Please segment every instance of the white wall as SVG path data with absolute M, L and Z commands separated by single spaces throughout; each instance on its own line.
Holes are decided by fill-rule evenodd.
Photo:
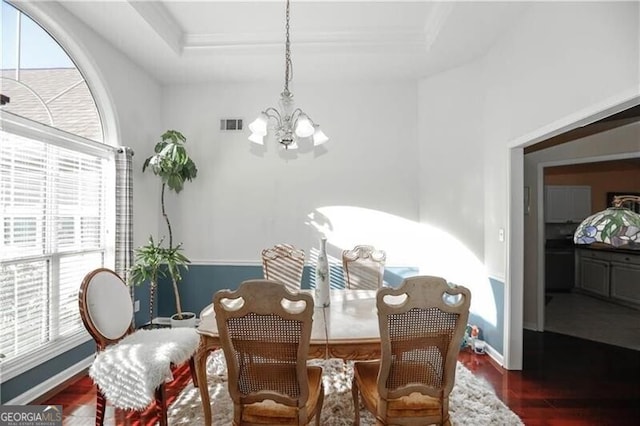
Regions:
M 514 282 L 515 288 L 510 288 L 512 273 L 508 273 L 507 245 L 497 240 L 500 228 L 507 230 L 506 243 L 512 237 L 517 242 L 521 235 L 509 236 L 510 218 L 510 194 L 512 190 L 522 192 L 521 188 L 511 188 L 511 177 L 517 178 L 514 185 L 521 185 L 522 164 L 512 166 L 510 148 L 516 144 L 526 142 L 526 137 L 584 110 L 588 111 L 615 98 L 626 98 L 639 93 L 640 85 L 639 59 L 640 45 L 637 2 L 564 3 L 538 2 L 530 6 L 508 34 L 504 35 L 481 61 L 422 80 L 419 103 L 422 107 L 419 119 L 421 150 L 431 133 L 440 136 L 438 143 L 447 147 L 439 161 L 454 164 L 461 156 L 476 157 L 478 149 L 469 142 L 468 136 L 476 132 L 483 155 L 477 156 L 478 166 L 471 159 L 463 161 L 470 169 L 460 168 L 458 177 L 446 182 L 440 190 L 424 183 L 437 178 L 432 172 L 433 160 L 429 159 L 428 153 L 439 154 L 435 149 L 428 148 L 421 157 L 420 180 L 437 201 L 450 193 L 467 193 L 472 182 L 482 179 L 482 199 L 473 196 L 472 201 L 484 207 L 484 222 L 480 224 L 470 223 L 463 210 L 448 202 L 447 218 L 441 210 L 434 219 L 426 214 L 426 201 L 421 204 L 423 220 L 438 220 L 445 224 L 458 223 L 465 229 L 464 243 L 471 247 L 477 234 L 484 235 L 484 246 L 481 258 L 490 276 L 505 277 L 505 306 L 514 305 L 506 313 L 505 323 L 513 325 L 513 335 L 505 335 L 505 352 L 521 345 L 520 308 L 522 301 L 522 282 Z M 460 106 L 456 119 L 431 120 L 423 111 L 437 112 L 437 103 L 443 103 L 446 110 L 450 110 L 448 96 L 453 96 Z M 522 356 L 516 353 L 506 358 L 509 368 L 519 368 Z M 467 88 L 467 81 L 476 81 L 478 92 Z M 465 102 L 482 103 L 476 108 L 465 108 Z M 469 126 L 463 138 L 459 126 Z M 514 207 L 514 212 L 523 212 Z
M 508 157 L 506 151 L 511 141 L 570 115 L 622 93 L 637 91 L 640 86 L 639 60 L 638 3 L 562 3 L 540 2 L 533 5 L 511 33 L 502 39 L 485 59 L 487 90 L 490 94 L 485 105 L 486 152 L 486 166 L 500 170 L 502 178 L 485 186 L 487 201 L 499 207 L 492 213 L 498 218 L 497 223 L 506 224 L 506 214 Z M 488 267 L 497 273 L 505 269 L 504 248 L 495 238 L 496 230 L 489 225 L 486 230 Z M 491 163 L 491 157 L 499 160 Z
M 145 153 L 155 144 L 162 132 L 160 119 L 161 115 L 161 86 L 150 76 L 69 12 L 58 4 L 51 2 L 28 3 L 21 2 L 16 5 L 45 28 L 67 51 L 85 77 L 97 103 L 105 129 L 105 143 L 120 146 L 128 146 L 134 149 L 134 246 L 144 244 L 150 233 L 156 234 L 158 227 L 159 186 L 156 178 L 148 174 L 143 176 L 141 170 Z
M 241 262 L 258 263 L 261 249 L 276 243 L 289 242 L 309 251 L 318 246 L 318 233 L 309 225 L 307 215 L 322 207 L 331 206 L 361 207 L 391 214 L 413 221 L 418 220 L 416 118 L 417 86 L 410 83 L 383 83 L 355 84 L 308 84 L 290 87 L 299 106 L 319 123 L 330 138 L 325 153 L 314 158 L 313 152 L 300 152 L 296 159 L 283 159 L 274 140 L 266 140 L 267 152 L 258 156 L 247 139 L 249 130 L 233 133 L 219 131 L 219 118 L 244 118 L 246 127 L 265 107 L 276 105 L 282 88 L 279 83 L 188 85 L 170 86 L 164 91 L 163 126 L 183 131 L 187 139 L 187 147 L 199 169 L 198 178 L 186 185 L 184 191 L 167 197 L 176 242 L 183 242 L 186 254 L 195 262 Z M 371 224 L 371 234 L 380 233 L 384 224 Z M 327 218 L 336 223 L 340 218 Z
M 418 111 L 420 172 L 419 179 L 420 221 L 443 230 L 463 242 L 479 259 L 483 259 L 484 247 L 484 199 L 483 152 L 481 122 L 481 114 L 483 100 L 481 70 L 477 64 L 471 64 L 420 82 Z
M 281 85 L 202 85 L 162 87 L 60 7 L 46 2 L 24 7 L 49 11 L 55 17 L 54 36 L 66 35 L 95 70 L 115 108 L 119 142 L 135 149 L 135 245 L 143 243 L 148 233 L 164 233 L 158 210 L 158 181 L 152 174 L 141 175 L 140 167 L 163 131 L 171 127 L 183 131 L 200 170 L 199 178 L 186 186 L 179 203 L 169 205 L 177 241 L 184 241 L 186 254 L 196 261 L 256 261 L 261 247 L 287 240 L 306 249 L 317 246 L 316 235 L 305 223 L 306 215 L 318 207 L 347 204 L 386 212 L 414 221 L 429 222 L 449 230 L 482 261 L 490 276 L 507 277 L 507 249 L 497 238 L 499 228 L 509 230 L 510 146 L 525 136 L 618 96 L 640 92 L 638 2 L 532 3 L 520 21 L 481 60 L 415 84 L 398 82 L 384 84 L 291 86 L 300 105 L 319 122 L 330 137 L 326 153 L 312 161 L 308 153 L 288 162 L 277 156 L 272 143 L 263 159 L 249 150 L 245 134 L 219 133 L 218 120 L 224 117 L 245 118 L 247 124 L 262 108 L 276 103 Z
M 637 2 L 563 3 L 540 2 L 533 5 L 511 33 L 495 46 L 485 60 L 486 66 L 487 89 L 492 92 L 491 102 L 486 104 L 486 111 L 492 115 L 485 120 L 487 155 L 500 158 L 509 146 L 526 142 L 527 135 L 536 135 L 542 129 L 564 121 L 580 112 L 609 108 L 611 99 L 627 98 L 639 93 L 640 83 L 639 62 L 640 44 Z M 511 263 L 520 269 L 508 271 L 505 292 L 505 359 L 508 368 L 522 368 L 522 343 L 523 309 L 530 312 L 537 299 L 530 297 L 532 291 L 523 282 L 524 264 Z M 491 166 L 503 171 L 504 181 L 485 185 L 487 200 L 494 200 L 495 206 L 505 206 L 493 212 L 499 221 L 518 231 L 518 235 L 508 235 L 514 246 L 522 246 L 522 208 L 515 202 L 510 207 L 506 202 L 508 193 L 522 193 L 522 186 L 510 188 L 510 180 L 522 174 L 523 164 L 504 161 Z M 509 266 L 506 256 L 501 256 L 505 247 L 490 237 L 496 233 L 487 222 L 486 264 L 489 270 L 505 270 Z M 509 256 L 523 257 L 523 250 L 509 252 Z M 509 207 L 515 212 L 509 217 Z

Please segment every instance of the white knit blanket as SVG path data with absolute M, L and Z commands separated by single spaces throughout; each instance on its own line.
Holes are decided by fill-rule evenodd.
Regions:
M 194 354 L 199 342 L 199 336 L 195 329 L 189 328 L 139 330 L 126 337 L 116 344 L 108 347 L 97 355 L 89 371 L 89 375 L 98 386 L 108 401 L 117 408 L 126 409 L 142 410 L 155 400 L 155 389 L 162 383 L 173 379 L 170 367 L 172 363 L 177 365 L 186 361 Z

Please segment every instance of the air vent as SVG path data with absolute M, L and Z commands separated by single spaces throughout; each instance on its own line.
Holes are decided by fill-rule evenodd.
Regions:
M 243 130 L 243 120 L 241 119 L 221 119 L 220 122 L 220 130 L 223 131 L 239 131 Z

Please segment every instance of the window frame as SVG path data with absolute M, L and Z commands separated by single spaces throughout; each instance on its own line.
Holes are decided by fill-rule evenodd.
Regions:
M 103 252 L 103 266 L 113 268 L 115 261 L 115 154 L 118 148 L 90 140 L 38 122 L 33 121 L 6 111 L 1 111 L 0 118 L 0 127 L 4 132 L 31 139 L 55 146 L 103 158 L 110 163 L 104 168 L 105 174 L 105 191 L 104 195 L 105 221 L 105 241 L 102 248 L 82 250 L 74 253 L 90 253 Z M 82 326 L 78 331 L 67 337 L 47 342 L 38 349 L 27 355 L 5 360 L 0 360 L 0 367 L 2 371 L 0 382 L 3 383 L 92 339 Z M 36 259 L 50 262 L 50 268 L 55 269 L 60 263 L 60 258 L 73 254 L 73 252 L 54 253 L 20 257 L 2 262 L 8 264 L 14 264 Z M 58 281 L 59 277 L 52 274 L 49 285 L 53 285 Z

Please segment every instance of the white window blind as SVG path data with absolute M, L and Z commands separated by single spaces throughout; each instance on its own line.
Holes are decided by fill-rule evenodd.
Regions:
M 7 127 L 0 131 L 0 349 L 4 371 L 9 366 L 27 361 L 31 358 L 42 360 L 42 354 L 53 348 L 66 347 L 68 342 L 87 335 L 78 312 L 78 289 L 85 274 L 91 270 L 104 265 L 111 245 L 108 241 L 109 217 L 106 212 L 109 191 L 114 191 L 109 150 L 88 149 L 85 143 L 74 144 L 73 138 L 59 138 L 59 131 L 33 125 L 38 131 L 22 132 L 25 136 L 7 131 Z M 46 138 L 33 136 L 45 131 Z

